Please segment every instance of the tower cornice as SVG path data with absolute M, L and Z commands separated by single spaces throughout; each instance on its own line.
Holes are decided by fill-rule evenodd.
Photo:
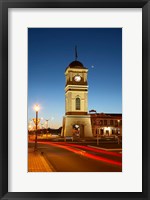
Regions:
M 87 85 L 68 85 L 65 87 L 65 91 L 67 89 L 77 89 L 81 88 L 86 89 L 90 86 Z
M 70 72 L 74 72 L 79 73 L 77 72 L 82 73 L 82 72 L 87 73 L 88 71 L 88 69 L 87 68 L 83 69 L 73 68 L 68 67 L 65 72 L 65 76 L 66 75 Z

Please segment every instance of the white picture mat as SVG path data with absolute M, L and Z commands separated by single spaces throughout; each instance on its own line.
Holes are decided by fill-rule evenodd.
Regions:
M 98 8 L 88 9 L 60 9 L 20 9 L 11 8 L 9 11 L 9 28 L 8 26 L 9 34 L 8 38 L 9 40 L 9 93 L 9 126 L 8 145 L 9 159 L 8 172 L 9 180 L 8 191 L 11 192 L 142 192 L 142 9 L 102 9 Z M 28 63 L 27 56 L 28 52 L 27 45 L 27 28 L 29 27 L 84 27 L 116 27 L 122 27 L 123 60 L 122 61 L 122 88 L 123 100 L 122 104 L 123 116 L 123 172 L 119 173 L 112 172 L 98 173 L 27 173 L 27 103 L 28 71 Z

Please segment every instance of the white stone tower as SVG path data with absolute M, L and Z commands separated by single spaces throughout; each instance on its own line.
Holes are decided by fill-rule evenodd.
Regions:
M 63 119 L 63 124 L 62 133 L 61 135 L 65 137 L 68 136 L 73 136 L 75 130 L 74 130 L 73 126 L 79 127 L 79 137 L 82 138 L 89 137 L 93 137 L 92 132 L 90 115 L 88 115 L 88 88 L 87 77 L 88 69 L 84 67 L 82 63 L 76 60 L 72 62 L 71 62 L 65 71 L 66 80 L 65 93 L 65 115 Z

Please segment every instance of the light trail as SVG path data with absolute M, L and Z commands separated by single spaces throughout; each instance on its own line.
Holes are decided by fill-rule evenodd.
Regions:
M 120 167 L 122 166 L 122 162 L 112 160 L 99 156 L 90 154 L 90 153 L 85 152 L 78 149 L 76 149 L 72 147 L 68 146 L 70 145 L 67 146 L 56 143 L 50 142 L 39 142 L 38 140 L 38 143 L 43 144 L 51 145 L 53 146 L 62 148 L 68 150 L 72 152 L 86 157 L 89 158 L 103 162 L 114 165 L 120 166 Z M 81 146 L 80 144 L 79 146 Z
M 114 152 L 110 152 L 109 150 L 109 152 L 104 150 L 94 148 L 86 146 L 79 145 L 66 143 L 59 142 L 61 143 L 55 142 L 58 144 L 67 145 L 68 146 L 72 146 L 83 149 L 95 152 L 104 154 L 109 155 L 117 156 L 118 157 L 122 157 L 122 155 L 118 153 Z

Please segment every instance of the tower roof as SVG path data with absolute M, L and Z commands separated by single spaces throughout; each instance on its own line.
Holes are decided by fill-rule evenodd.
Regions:
M 86 69 L 83 64 L 79 61 L 75 60 L 76 61 L 71 62 L 66 69 L 67 71 L 68 68 L 81 69 Z

